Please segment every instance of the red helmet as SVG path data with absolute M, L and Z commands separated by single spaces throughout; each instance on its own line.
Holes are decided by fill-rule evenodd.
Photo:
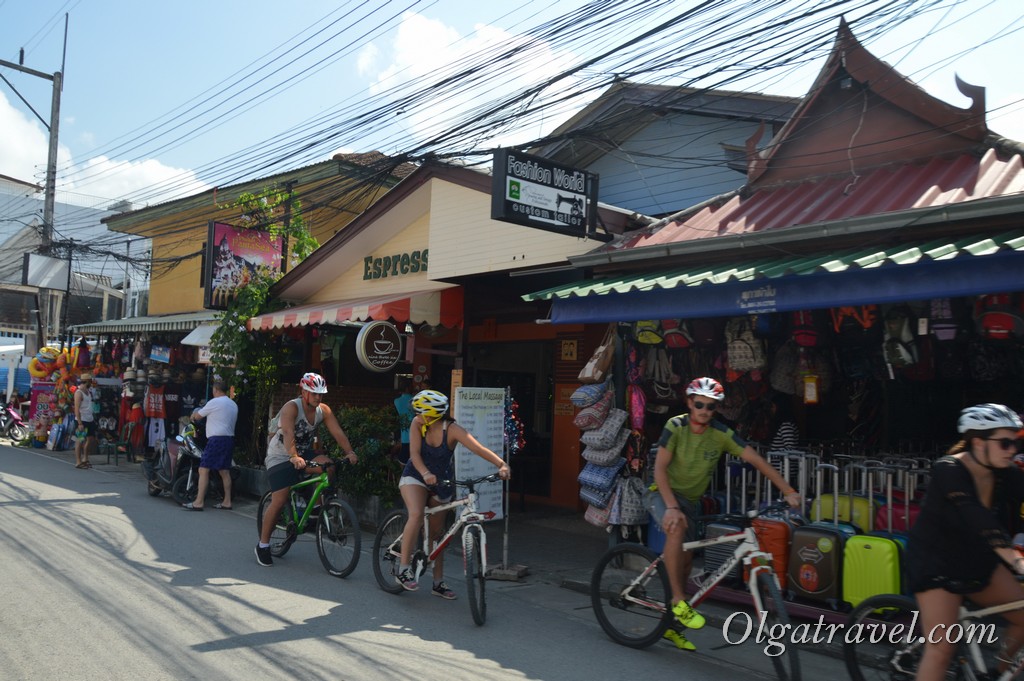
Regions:
M 686 388 L 686 395 L 698 395 L 719 401 L 723 400 L 725 396 L 725 392 L 723 387 L 719 382 L 712 378 L 706 377 L 702 377 L 693 380 Z

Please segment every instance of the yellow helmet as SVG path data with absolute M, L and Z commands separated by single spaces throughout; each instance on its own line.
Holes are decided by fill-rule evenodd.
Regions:
M 421 429 L 424 436 L 428 427 L 443 417 L 448 410 L 449 406 L 449 399 L 443 394 L 433 390 L 422 390 L 413 397 L 411 404 L 414 412 L 422 417 L 424 424 Z

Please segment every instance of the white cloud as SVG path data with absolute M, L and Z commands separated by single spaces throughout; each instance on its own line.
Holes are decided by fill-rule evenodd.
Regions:
M 138 205 L 153 204 L 207 190 L 210 186 L 200 181 L 191 170 L 171 167 L 153 159 L 138 161 L 121 161 L 98 157 L 73 166 L 74 160 L 68 147 L 59 143 L 57 188 L 62 200 L 75 203 L 95 204 L 91 197 L 112 201 L 128 198 Z M 43 185 L 48 153 L 48 133 L 39 125 L 15 107 L 0 92 L 0 128 L 3 132 L 3 139 L 0 145 L 0 174 Z M 92 139 L 92 133 L 79 132 L 77 138 L 86 142 Z
M 392 42 L 385 51 L 372 45 L 372 57 L 360 62 L 368 66 L 385 61 L 390 63 L 379 70 L 369 89 L 372 94 L 378 95 L 388 90 L 401 90 L 403 84 L 419 79 L 421 83 L 439 79 L 452 74 L 452 65 L 462 62 L 462 67 L 479 66 L 479 58 L 502 44 L 504 52 L 516 44 L 520 49 L 515 58 L 503 63 L 493 62 L 485 66 L 486 73 L 476 73 L 477 80 L 454 91 L 439 92 L 437 97 L 429 97 L 403 113 L 401 121 L 417 141 L 428 139 L 432 135 L 451 129 L 458 120 L 472 109 L 500 100 L 527 86 L 541 82 L 566 69 L 573 60 L 571 54 L 556 52 L 547 44 L 526 36 L 516 36 L 494 26 L 478 24 L 471 35 L 464 38 L 453 28 L 440 21 L 412 12 L 406 12 Z M 499 131 L 486 140 L 476 140 L 476 146 L 505 146 L 533 139 L 549 131 L 562 122 L 561 118 L 530 126 L 519 125 L 507 132 Z M 571 78 L 555 84 L 540 96 L 554 96 L 559 91 L 570 89 L 574 82 Z M 581 99 L 574 107 L 580 108 L 585 102 Z M 569 107 L 563 107 L 567 117 Z

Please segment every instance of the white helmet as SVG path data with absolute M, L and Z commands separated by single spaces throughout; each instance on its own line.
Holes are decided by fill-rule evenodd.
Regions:
M 968 431 L 985 431 L 1003 428 L 1017 430 L 1022 429 L 1022 422 L 1018 415 L 1007 407 L 1003 405 L 991 403 L 987 403 L 966 408 L 961 412 L 957 426 L 958 432 L 962 434 Z
M 718 401 L 724 400 L 725 395 L 723 386 L 715 379 L 707 377 L 702 377 L 693 380 L 686 388 L 686 394 L 703 396 Z
M 325 380 L 322 376 L 316 373 L 310 372 L 303 375 L 300 381 L 300 386 L 305 390 L 315 394 L 325 394 L 328 392 Z

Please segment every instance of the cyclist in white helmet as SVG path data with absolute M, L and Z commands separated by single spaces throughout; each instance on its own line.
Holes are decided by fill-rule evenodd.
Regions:
M 948 631 L 958 620 L 958 610 L 966 595 L 977 606 L 989 607 L 1021 599 L 1021 588 L 1013 573 L 1024 574 L 1024 559 L 1012 546 L 1011 537 L 1024 529 L 1019 513 L 1024 499 L 1024 473 L 1012 462 L 1020 444 L 1016 436 L 1023 425 L 1018 415 L 1004 405 L 989 403 L 965 408 L 958 418 L 958 431 L 962 437 L 945 455 L 933 462 L 927 493 L 909 537 L 907 555 L 908 578 L 920 610 L 922 631 Z M 944 679 L 957 645 L 939 635 L 929 640 L 918 667 L 917 679 Z M 1011 659 L 1024 641 L 1024 610 L 1012 610 L 1002 614 L 1010 623 L 1004 634 L 1000 659 Z
M 276 417 L 268 437 L 268 445 L 265 463 L 268 481 L 272 494 L 271 501 L 266 510 L 259 543 L 255 549 L 257 561 L 260 565 L 269 566 L 273 565 L 269 541 L 279 513 L 288 500 L 291 487 L 305 477 L 304 469 L 310 461 L 325 463 L 330 459 L 324 455 L 317 455 L 313 450 L 313 440 L 320 423 L 324 424 L 350 463 L 354 464 L 359 460 L 348 439 L 329 406 L 322 403 L 323 396 L 328 392 L 323 376 L 311 372 L 303 375 L 300 381 L 301 396 L 285 403 Z
M 501 479 L 509 479 L 510 467 L 495 453 L 483 445 L 471 434 L 448 417 L 449 401 L 445 394 L 432 390 L 422 390 L 413 397 L 411 405 L 415 414 L 410 427 L 410 459 L 406 464 L 399 481 L 399 488 L 409 517 L 403 533 L 400 569 L 396 579 L 405 590 L 414 591 L 419 588 L 410 566 L 413 549 L 422 527 L 425 506 L 432 507 L 451 500 L 454 491 L 451 485 L 443 483 L 454 479 L 453 458 L 455 446 L 460 443 L 470 451 L 498 467 Z M 432 594 L 451 601 L 457 597 L 443 580 L 443 552 L 434 563 Z M 439 513 L 430 517 L 432 536 L 440 538 L 444 531 L 444 515 Z
M 791 506 L 799 506 L 801 497 L 768 462 L 730 428 L 714 419 L 714 414 L 725 395 L 723 386 L 714 378 L 702 377 L 693 380 L 686 389 L 688 413 L 674 417 L 666 423 L 658 444 L 654 474 L 657 490 L 648 495 L 647 503 L 651 514 L 665 532 L 666 540 L 663 553 L 672 591 L 673 614 L 684 627 L 696 629 L 704 625 L 706 619 L 686 602 L 684 586 L 688 582 L 692 564 L 692 555 L 682 549 L 683 542 L 696 540 L 699 499 L 706 491 L 722 454 L 727 453 L 751 464 L 777 487 Z M 682 650 L 696 650 L 696 646 L 681 633 L 670 627 L 664 635 Z

